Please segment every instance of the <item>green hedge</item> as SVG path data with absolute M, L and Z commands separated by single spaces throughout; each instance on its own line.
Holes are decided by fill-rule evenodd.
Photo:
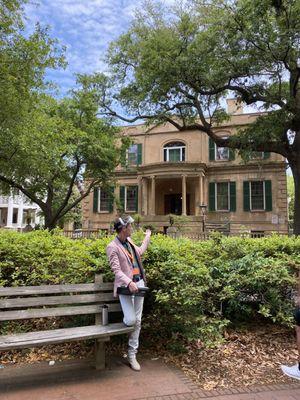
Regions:
M 217 234 L 210 241 L 194 242 L 187 239 L 174 240 L 162 235 L 154 235 L 144 258 L 151 294 L 147 297 L 144 327 L 152 338 L 163 337 L 179 342 L 198 338 L 208 345 L 221 338 L 224 327 L 235 321 L 251 321 L 260 315 L 274 322 L 288 325 L 292 325 L 292 308 L 291 293 L 296 284 L 296 274 L 300 266 L 300 238 L 275 236 L 259 239 L 223 238 Z M 37 231 L 25 234 L 8 231 L 0 231 L 0 285 L 7 286 L 93 282 L 95 272 L 104 273 L 106 281 L 113 278 L 106 258 L 105 249 L 112 237 L 95 240 L 73 240 L 66 238 L 58 232 Z M 133 237 L 138 244 L 142 241 L 143 234 L 138 232 Z

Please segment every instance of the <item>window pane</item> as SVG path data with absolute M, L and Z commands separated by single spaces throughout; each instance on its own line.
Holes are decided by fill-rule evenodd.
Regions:
M 254 210 L 264 210 L 264 182 L 262 181 L 258 181 L 256 182 L 251 182 L 251 209 Z
M 185 144 L 181 142 L 171 142 L 173 143 L 169 143 L 164 146 L 164 161 L 175 162 L 185 161 Z
M 131 146 L 130 146 L 128 150 L 128 155 L 127 159 L 128 161 L 128 165 L 137 165 L 137 145 L 135 144 Z
M 229 148 L 225 147 L 216 147 L 216 160 L 229 160 Z
M 181 161 L 180 158 L 180 149 L 169 149 L 169 161 L 172 162 L 176 162 Z
M 217 183 L 217 210 L 229 210 L 229 203 L 228 188 L 229 186 L 227 182 L 223 182 L 225 183 Z
M 185 147 L 183 147 L 182 150 L 182 157 L 181 161 L 185 161 Z
M 106 191 L 101 189 L 100 192 L 100 211 L 109 211 L 109 195 Z
M 136 204 L 137 192 L 137 188 L 132 186 L 131 188 L 130 186 L 126 188 L 126 211 L 136 211 Z

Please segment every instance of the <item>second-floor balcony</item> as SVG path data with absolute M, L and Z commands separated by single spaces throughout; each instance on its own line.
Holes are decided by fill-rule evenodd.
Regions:
M 153 163 L 144 165 L 140 165 L 137 169 L 138 175 L 152 175 L 150 174 L 159 175 L 165 175 L 169 176 L 174 175 L 180 175 L 184 173 L 196 175 L 202 173 L 206 171 L 206 165 L 202 163 L 196 162 L 189 162 L 185 161 L 179 162 L 166 162 L 162 161 L 162 162 Z

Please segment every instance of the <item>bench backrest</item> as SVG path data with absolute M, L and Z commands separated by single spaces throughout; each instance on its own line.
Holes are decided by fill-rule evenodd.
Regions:
M 121 311 L 119 300 L 113 296 L 113 283 L 103 283 L 102 275 L 96 275 L 95 279 L 95 283 L 87 284 L 72 284 L 31 286 L 9 287 L 0 287 L 0 321 L 9 321 L 34 318 L 51 317 L 91 314 L 96 314 L 96 323 L 101 323 L 102 309 L 102 304 L 107 304 L 108 308 L 108 312 L 114 312 Z

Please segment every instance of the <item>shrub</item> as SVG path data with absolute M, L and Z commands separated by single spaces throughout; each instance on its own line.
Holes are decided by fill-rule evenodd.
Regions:
M 194 242 L 184 238 L 175 240 L 165 236 L 158 234 L 152 237 L 150 246 L 144 257 L 144 263 L 151 292 L 146 301 L 144 327 L 150 338 L 164 337 L 173 343 L 182 343 L 186 340 L 201 339 L 207 346 L 221 340 L 223 330 L 229 323 L 239 320 L 246 321 L 261 316 L 279 324 L 292 325 L 292 291 L 296 284 L 296 274 L 300 266 L 300 238 L 275 236 L 259 239 L 223 237 L 215 234 L 210 241 Z M 105 252 L 106 246 L 113 237 L 105 237 L 94 240 L 74 240 L 66 238 L 59 232 L 38 231 L 22 234 L 10 231 L 0 231 L 0 284 L 6 286 L 91 282 L 94 278 L 94 273 L 103 273 L 106 281 L 114 279 Z M 144 236 L 142 230 L 134 234 L 135 243 L 141 243 Z

